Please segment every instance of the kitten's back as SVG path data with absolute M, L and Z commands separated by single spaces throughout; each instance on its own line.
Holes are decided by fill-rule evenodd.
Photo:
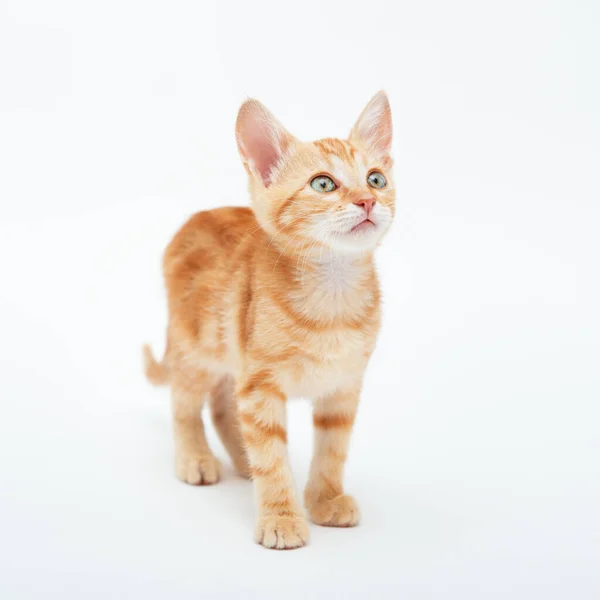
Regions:
M 196 213 L 182 226 L 166 249 L 163 261 L 163 271 L 169 287 L 174 284 L 179 291 L 182 285 L 188 284 L 197 278 L 219 271 L 229 261 L 239 245 L 250 236 L 260 235 L 260 228 L 252 210 L 246 207 L 225 207 Z
M 201 331 L 207 323 L 215 321 L 214 316 L 223 309 L 222 303 L 234 272 L 243 258 L 240 250 L 250 243 L 256 244 L 259 238 L 265 236 L 250 208 L 244 207 L 225 207 L 196 213 L 182 226 L 166 249 L 163 261 L 163 270 L 168 296 L 170 319 L 175 319 L 193 339 L 198 339 Z

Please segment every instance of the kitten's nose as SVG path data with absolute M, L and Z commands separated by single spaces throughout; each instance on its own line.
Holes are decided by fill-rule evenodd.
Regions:
M 375 198 L 365 198 L 355 202 L 354 204 L 363 208 L 365 211 L 367 218 L 369 217 L 373 207 L 374 206 L 376 201 Z

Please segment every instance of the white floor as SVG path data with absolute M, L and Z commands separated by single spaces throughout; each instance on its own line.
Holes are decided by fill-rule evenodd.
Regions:
M 597 600 L 600 595 L 600 286 L 598 274 L 600 206 L 599 6 L 591 2 L 386 2 L 302 3 L 302 11 L 277 2 L 228 3 L 109 1 L 97 7 L 76 1 L 5 1 L 0 10 L 0 594 L 2 600 L 265 598 L 388 598 L 462 600 Z M 304 138 L 345 134 L 367 100 L 380 86 L 389 92 L 394 114 L 398 216 L 378 258 L 386 303 L 383 330 L 368 375 L 347 469 L 347 488 L 361 503 L 363 522 L 353 531 L 313 527 L 310 546 L 293 552 L 266 551 L 253 543 L 252 484 L 235 477 L 211 428 L 210 439 L 226 466 L 224 481 L 209 489 L 184 486 L 173 475 L 168 391 L 151 388 L 141 375 L 140 346 L 148 340 L 161 353 L 167 312 L 160 274 L 161 253 L 175 230 L 192 211 L 246 200 L 245 182 L 232 135 L 236 109 L 247 93 L 262 99 L 293 132 Z M 309 404 L 301 400 L 290 404 L 290 453 L 299 488 L 306 482 L 312 436 Z

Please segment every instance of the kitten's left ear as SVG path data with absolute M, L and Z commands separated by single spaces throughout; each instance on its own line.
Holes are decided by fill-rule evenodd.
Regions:
M 392 123 L 391 110 L 388 98 L 384 91 L 379 91 L 370 101 L 361 114 L 354 126 L 350 134 L 349 141 L 355 141 L 367 147 L 375 153 L 384 157 L 388 155 L 391 149 L 392 139 Z

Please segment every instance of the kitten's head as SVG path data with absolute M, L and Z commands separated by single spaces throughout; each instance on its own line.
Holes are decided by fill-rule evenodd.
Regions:
M 390 152 L 392 136 L 391 112 L 386 94 L 379 91 L 367 105 L 353 127 L 347 140 L 329 138 L 306 143 L 292 136 L 262 104 L 252 98 L 242 105 L 237 118 L 236 135 L 239 151 L 249 176 L 253 208 L 260 225 L 280 243 L 290 248 L 328 248 L 334 252 L 361 253 L 372 251 L 389 228 L 395 212 L 395 197 Z

